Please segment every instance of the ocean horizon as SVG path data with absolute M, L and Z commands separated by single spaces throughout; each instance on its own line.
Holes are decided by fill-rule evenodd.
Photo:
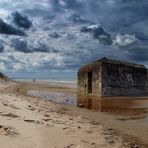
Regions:
M 44 78 L 11 78 L 15 81 L 29 81 L 42 82 L 47 82 L 60 83 L 71 83 L 76 84 L 77 83 L 77 79 L 59 79 L 61 78 L 57 79 L 53 79 L 49 78 L 50 79 Z

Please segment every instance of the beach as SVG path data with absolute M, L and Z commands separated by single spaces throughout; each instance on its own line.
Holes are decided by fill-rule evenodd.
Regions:
M 1 84 L 0 89 L 0 146 L 6 148 L 74 148 L 139 148 L 137 147 L 144 148 L 148 147 L 147 138 L 148 140 L 147 112 L 141 115 L 133 116 L 134 115 L 126 116 L 118 113 L 105 112 L 101 112 L 89 110 L 82 108 L 78 108 L 75 101 L 77 94 L 76 84 L 57 83 L 51 82 L 52 83 L 40 82 L 11 82 L 8 84 Z

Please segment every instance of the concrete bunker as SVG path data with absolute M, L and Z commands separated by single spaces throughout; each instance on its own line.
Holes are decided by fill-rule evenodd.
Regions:
M 102 59 L 95 61 L 80 68 L 78 72 L 78 104 L 87 108 L 100 109 L 98 110 L 106 109 L 123 108 L 127 108 L 125 105 L 118 103 L 120 98 L 120 102 L 121 102 L 126 99 L 131 99 L 127 101 L 132 101 L 135 97 L 146 96 L 148 91 L 147 87 L 148 81 L 147 72 L 147 68 L 143 65 L 135 64 L 122 61 L 112 60 L 106 58 L 102 58 Z M 108 103 L 114 100 L 116 100 L 115 106 Z M 130 102 L 129 107 L 131 103 Z

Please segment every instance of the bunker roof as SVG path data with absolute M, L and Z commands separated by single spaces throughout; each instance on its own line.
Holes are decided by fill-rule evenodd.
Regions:
M 78 70 L 81 71 L 87 71 L 89 69 L 93 69 L 94 66 L 100 64 L 101 65 L 103 63 L 109 63 L 117 65 L 123 65 L 131 67 L 138 68 L 147 69 L 144 65 L 132 63 L 127 62 L 118 60 L 115 60 L 109 59 L 105 57 L 104 57 L 100 59 L 92 62 L 92 63 L 87 64 L 83 66 Z

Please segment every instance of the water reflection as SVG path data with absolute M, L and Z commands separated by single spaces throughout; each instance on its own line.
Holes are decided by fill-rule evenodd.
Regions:
M 84 108 L 89 109 L 95 111 L 99 111 L 111 113 L 116 114 L 132 116 L 136 115 L 147 115 L 148 111 L 148 97 L 100 97 L 92 95 L 85 95 L 79 94 L 77 95 L 73 93 L 53 92 L 44 91 L 30 90 L 29 92 L 28 90 L 28 95 L 44 98 L 54 102 L 59 103 L 73 105 Z
M 72 93 L 65 93 L 61 92 L 63 93 L 57 92 L 52 92 L 36 90 L 31 90 L 26 93 L 31 96 L 38 97 L 50 100 L 51 101 L 58 103 L 65 104 L 73 105 L 77 105 L 77 103 L 76 94 Z
M 118 112 L 123 113 L 129 115 L 136 115 L 146 113 L 148 113 L 148 97 L 102 97 L 91 95 L 86 95 L 78 94 L 77 99 L 77 104 L 80 108 L 81 107 L 97 111 L 112 112 Z

